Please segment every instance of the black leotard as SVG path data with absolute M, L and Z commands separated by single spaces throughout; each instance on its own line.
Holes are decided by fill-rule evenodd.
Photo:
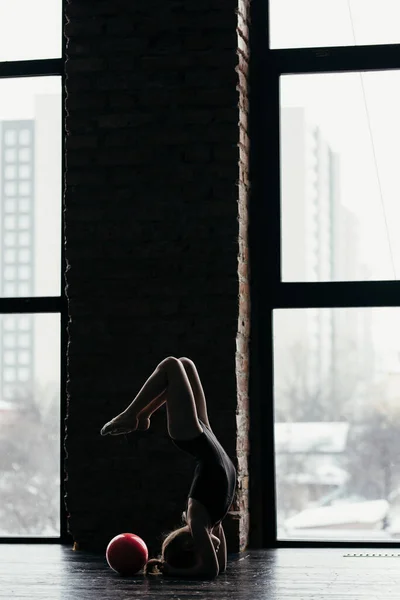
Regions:
M 236 470 L 232 462 L 212 431 L 203 422 L 199 420 L 203 430 L 201 434 L 190 440 L 172 440 L 177 447 L 193 456 L 197 460 L 194 475 L 188 498 L 192 498 L 200 502 L 205 507 L 209 514 L 212 527 L 218 524 L 226 515 L 232 503 L 236 487 Z

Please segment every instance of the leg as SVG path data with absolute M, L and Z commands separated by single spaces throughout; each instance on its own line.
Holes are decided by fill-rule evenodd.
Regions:
M 199 434 L 202 430 L 197 417 L 196 405 L 188 377 L 180 361 L 173 357 L 169 357 L 160 363 L 139 392 L 131 404 L 120 414 L 102 428 L 101 433 L 104 435 L 108 433 L 117 434 L 135 430 L 138 426 L 138 417 L 147 410 L 152 412 L 163 403 L 165 398 L 167 402 L 168 428 L 170 436 L 177 439 L 189 439 Z
M 165 394 L 167 386 L 166 364 L 169 359 L 164 359 L 156 368 L 152 374 L 147 380 L 135 398 L 125 410 L 103 426 L 100 433 L 103 435 L 107 434 L 116 435 L 123 433 L 128 433 L 137 429 L 147 429 L 149 424 L 147 421 L 151 410 L 159 400 L 161 405 L 165 400 Z M 146 410 L 149 410 L 149 414 L 146 414 Z
M 150 419 L 153 413 L 157 411 L 166 401 L 166 391 L 159 396 L 159 397 L 154 400 L 145 408 L 140 412 L 138 416 L 139 420 L 142 419 Z
M 166 399 L 168 426 L 168 430 L 171 437 L 177 439 L 191 439 L 202 433 L 202 428 L 198 420 L 195 398 L 193 392 L 189 379 L 183 366 L 180 360 L 174 358 L 169 367 L 168 386 L 166 392 Z
M 195 365 L 192 360 L 185 357 L 178 359 L 183 365 L 189 380 L 192 389 L 197 411 L 197 415 L 203 422 L 208 427 L 210 427 L 207 410 L 207 406 L 205 396 L 198 372 Z
M 206 400 L 200 379 L 195 364 L 189 358 L 181 357 L 179 360 L 183 366 L 190 383 L 195 401 L 197 413 L 198 417 L 210 428 L 207 411 Z M 140 422 L 148 420 L 152 415 L 155 412 L 166 402 L 167 396 L 166 392 L 151 402 L 139 415 L 139 430 L 140 428 Z
M 137 431 L 145 431 L 149 429 L 150 425 L 150 418 L 154 412 L 156 412 L 166 401 L 166 393 L 164 393 L 154 400 L 144 409 L 138 414 L 137 419 Z

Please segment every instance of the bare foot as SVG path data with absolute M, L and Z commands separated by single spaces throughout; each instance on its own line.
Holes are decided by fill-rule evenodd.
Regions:
M 138 417 L 138 421 L 137 430 L 140 431 L 145 431 L 149 429 L 150 425 L 150 418 L 143 416 L 140 413 Z
M 121 413 L 103 426 L 100 432 L 102 436 L 109 434 L 112 435 L 117 435 L 129 433 L 138 429 L 139 422 L 137 417 L 133 415 L 128 416 L 127 414 Z

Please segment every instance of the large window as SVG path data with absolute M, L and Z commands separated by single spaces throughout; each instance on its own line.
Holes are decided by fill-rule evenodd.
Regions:
M 66 313 L 62 287 L 62 202 L 63 138 L 62 83 L 63 73 L 62 0 L 15 0 L 11 2 L 0 0 L 0 540 L 62 538 L 64 525 L 61 521 L 61 438 L 63 351 L 64 346 Z
M 252 20 L 254 24 L 251 125 L 252 130 L 253 222 L 253 290 L 258 296 L 254 305 L 260 393 L 265 431 L 274 431 L 273 439 L 264 436 L 264 544 L 317 543 L 396 543 L 400 538 L 400 292 L 399 194 L 398 143 L 400 131 L 400 64 L 399 3 L 394 0 L 272 0 L 256 3 Z

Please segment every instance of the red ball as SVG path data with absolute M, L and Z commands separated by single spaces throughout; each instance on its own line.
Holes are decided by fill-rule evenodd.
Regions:
M 114 537 L 109 543 L 106 550 L 106 559 L 110 567 L 121 575 L 126 576 L 130 576 L 134 575 L 144 567 L 148 560 L 148 550 L 144 541 L 137 535 L 130 533 L 123 533 Z

